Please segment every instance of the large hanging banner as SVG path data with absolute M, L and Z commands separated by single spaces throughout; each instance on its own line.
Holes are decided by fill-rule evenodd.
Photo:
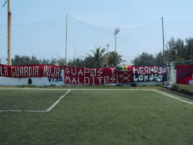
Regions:
M 61 72 L 62 67 L 61 66 L 47 65 L 28 65 L 14 66 L 4 65 L 0 64 L 0 76 L 9 77 L 19 78 L 32 77 L 45 77 L 60 78 Z
M 65 67 L 64 70 L 64 82 L 67 84 L 85 85 L 102 85 L 116 83 L 116 67 L 102 68 L 81 68 L 69 67 Z
M 189 84 L 193 85 L 193 64 L 191 65 L 177 65 L 177 83 L 180 84 Z
M 151 66 L 141 66 L 143 67 L 137 66 L 133 66 L 133 81 L 135 82 L 139 82 L 154 81 L 167 81 L 167 67 Z
M 117 66 L 117 69 L 118 73 L 117 71 L 118 75 L 118 83 L 126 83 L 134 81 L 133 80 L 133 71 L 132 73 L 133 69 L 133 66 Z

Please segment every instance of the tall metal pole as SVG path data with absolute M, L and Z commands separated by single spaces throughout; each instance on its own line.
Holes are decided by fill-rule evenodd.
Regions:
M 67 67 L 67 29 L 68 19 L 68 15 L 66 15 L 66 33 L 65 46 L 65 64 Z
M 162 35 L 163 47 L 163 67 L 164 65 L 164 60 L 165 62 L 164 55 L 164 27 L 163 16 L 162 18 Z
M 108 66 L 108 60 L 109 56 L 108 51 L 109 44 L 107 42 L 107 68 Z
M 162 19 L 162 35 L 163 47 L 163 68 L 164 66 L 164 27 L 163 16 Z M 163 86 L 164 84 L 164 79 L 163 81 Z
M 116 40 L 117 38 L 116 37 L 118 36 L 116 36 L 120 30 L 120 28 L 118 26 L 117 29 L 116 27 L 114 31 L 115 39 L 115 52 L 117 52 L 117 44 Z
M 8 51 L 7 49 L 8 57 L 8 65 L 12 65 L 11 58 L 11 0 L 6 1 L 8 2 Z

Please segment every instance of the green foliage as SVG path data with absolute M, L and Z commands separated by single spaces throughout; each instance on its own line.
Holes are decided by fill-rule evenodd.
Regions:
M 61 59 L 57 60 L 57 65 L 62 66 L 66 65 L 66 59 L 64 58 L 59 58 Z
M 116 52 L 114 51 L 110 51 L 112 52 L 107 52 L 109 53 L 105 54 L 105 60 L 104 65 L 108 66 L 109 67 L 114 67 L 118 65 L 118 63 L 119 65 L 122 59 L 120 58 L 123 57 Z
M 175 91 L 181 92 L 188 95 L 193 95 L 193 85 L 177 84 L 176 84 L 174 85 L 173 85 L 171 89 Z
M 182 89 L 188 90 L 189 91 L 193 93 L 193 85 L 180 84 L 179 83 L 179 88 Z
M 101 49 L 100 50 L 100 46 L 99 48 L 95 48 L 95 52 L 94 50 L 89 50 L 93 53 L 91 54 L 85 53 L 89 56 L 88 57 L 92 59 L 94 63 L 93 65 L 95 68 L 99 68 L 103 67 L 104 56 L 105 52 L 105 48 Z
M 95 62 L 92 58 L 88 57 L 85 57 L 84 62 L 84 67 L 89 68 L 95 68 L 95 64 L 94 66 Z
M 58 65 L 62 66 L 65 65 L 65 58 L 55 59 L 57 58 L 47 59 L 37 59 L 37 57 L 33 56 L 32 57 L 28 56 L 23 55 L 25 56 L 23 56 L 15 55 L 13 59 L 12 60 L 12 65 L 36 65 L 40 64 L 51 65 Z
M 15 55 L 13 59 L 12 60 L 12 65 L 35 65 L 42 64 L 53 65 L 57 65 L 60 60 L 60 59 L 58 60 L 54 58 L 50 59 L 52 60 L 48 59 L 44 59 L 40 60 L 42 59 L 37 59 L 37 57 L 33 56 L 29 57 L 31 56 L 25 56 L 25 55 L 23 56 Z M 61 64 L 60 62 L 59 64 Z
M 46 64 L 44 65 L 49 64 L 50 64 L 50 60 L 48 59 L 42 59 L 41 64 Z
M 193 38 L 186 38 L 185 41 L 181 39 L 176 39 L 172 38 L 167 42 L 166 46 L 165 57 L 166 59 L 165 60 L 166 62 L 179 61 L 183 61 L 193 59 Z
M 158 52 L 160 53 L 156 54 L 155 61 L 155 65 L 159 66 L 163 66 L 164 65 L 163 56 L 163 52 Z
M 166 47 L 166 51 L 165 49 L 164 54 L 163 56 L 163 51 L 161 51 L 154 55 L 149 53 L 143 52 L 132 60 L 131 63 L 132 63 L 137 66 L 151 66 L 155 65 L 160 66 L 165 66 L 167 62 L 168 63 L 172 62 L 173 61 L 182 61 L 189 60 L 193 59 L 193 38 L 186 38 L 185 41 L 181 39 L 176 39 L 172 38 L 167 42 Z M 69 60 L 68 65 L 68 66 L 77 67 L 97 68 L 111 66 L 117 66 L 122 60 L 121 58 L 122 56 L 113 51 L 105 54 L 105 48 L 101 49 L 100 47 L 93 50 L 91 50 L 92 54 L 85 53 L 88 55 L 85 59 L 74 58 L 73 60 Z M 39 64 L 58 65 L 62 66 L 66 64 L 65 59 L 66 58 L 54 59 L 56 58 L 48 59 L 37 59 L 37 57 L 33 56 L 23 56 L 15 55 L 13 59 L 12 60 L 12 65 L 22 65 Z M 1 60 L 0 58 L 0 62 L 1 64 Z
M 177 61 L 185 61 L 185 59 L 184 58 L 180 58 L 178 57 L 174 60 Z
M 193 55 L 193 38 L 186 38 L 185 40 L 186 44 L 185 48 L 186 50 L 186 54 L 185 59 L 188 60 L 192 59 Z
M 188 95 L 193 95 L 192 91 L 191 93 L 188 89 L 182 89 L 179 91 Z
M 69 60 L 68 65 L 68 66 L 73 67 L 84 67 L 85 65 L 85 63 L 83 59 L 77 58 L 73 58 L 73 60 Z
M 111 52 L 109 52 L 105 54 L 105 49 L 100 50 L 100 48 L 96 48 L 96 50 L 94 51 L 91 50 L 91 51 L 93 54 L 94 55 L 87 54 L 88 56 L 83 59 L 76 58 L 76 59 L 74 58 L 73 60 L 69 60 L 68 65 L 68 66 L 75 67 L 80 67 L 93 68 L 108 67 L 106 66 L 111 67 L 111 66 L 113 67 L 119 64 L 120 64 L 121 58 L 122 56 L 113 51 Z
M 44 59 L 40 60 L 40 64 L 54 65 L 58 64 L 57 63 L 57 59 L 53 58 L 51 60 L 49 59 Z
M 171 90 L 179 91 L 180 89 L 179 90 L 179 85 L 178 84 L 174 84 L 171 88 Z
M 137 66 L 152 66 L 156 64 L 155 61 L 155 57 L 151 54 L 149 54 L 144 52 L 140 55 L 137 56 L 139 57 L 135 57 L 133 61 L 132 59 L 132 63 Z
M 134 65 L 141 66 L 145 66 L 147 65 L 152 66 L 150 65 L 165 66 L 167 62 L 168 63 L 175 61 L 182 61 L 189 60 L 193 59 L 193 38 L 187 38 L 186 37 L 185 42 L 181 39 L 176 39 L 172 38 L 167 42 L 166 46 L 166 50 L 164 52 L 164 57 L 163 55 L 163 51 L 161 51 L 154 56 L 154 55 L 143 52 L 141 55 L 139 55 L 132 60 L 132 62 Z
M 31 56 L 23 56 L 15 55 L 13 59 L 12 60 L 12 65 L 27 65 L 36 64 L 40 64 L 41 62 L 41 60 L 38 60 L 35 56 L 29 57 Z

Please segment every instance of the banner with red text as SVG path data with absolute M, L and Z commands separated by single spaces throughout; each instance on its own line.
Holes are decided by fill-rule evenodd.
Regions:
M 64 82 L 67 84 L 85 85 L 100 85 L 111 84 L 116 83 L 116 67 L 102 68 L 81 68 L 69 67 L 65 67 L 64 70 Z
M 167 67 L 151 66 L 133 66 L 133 82 L 139 82 L 154 81 L 167 81 Z
M 191 65 L 177 65 L 177 77 L 176 79 L 178 84 L 189 84 L 193 85 L 193 64 Z
M 19 78 L 32 77 L 45 77 L 60 78 L 61 72 L 62 67 L 61 66 L 47 65 L 28 65 L 14 66 L 4 65 L 0 64 L 0 76 L 9 77 Z

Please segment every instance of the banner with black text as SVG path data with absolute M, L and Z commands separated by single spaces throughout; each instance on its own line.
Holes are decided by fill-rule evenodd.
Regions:
M 139 82 L 154 81 L 167 81 L 167 67 L 151 66 L 133 66 L 133 82 Z

